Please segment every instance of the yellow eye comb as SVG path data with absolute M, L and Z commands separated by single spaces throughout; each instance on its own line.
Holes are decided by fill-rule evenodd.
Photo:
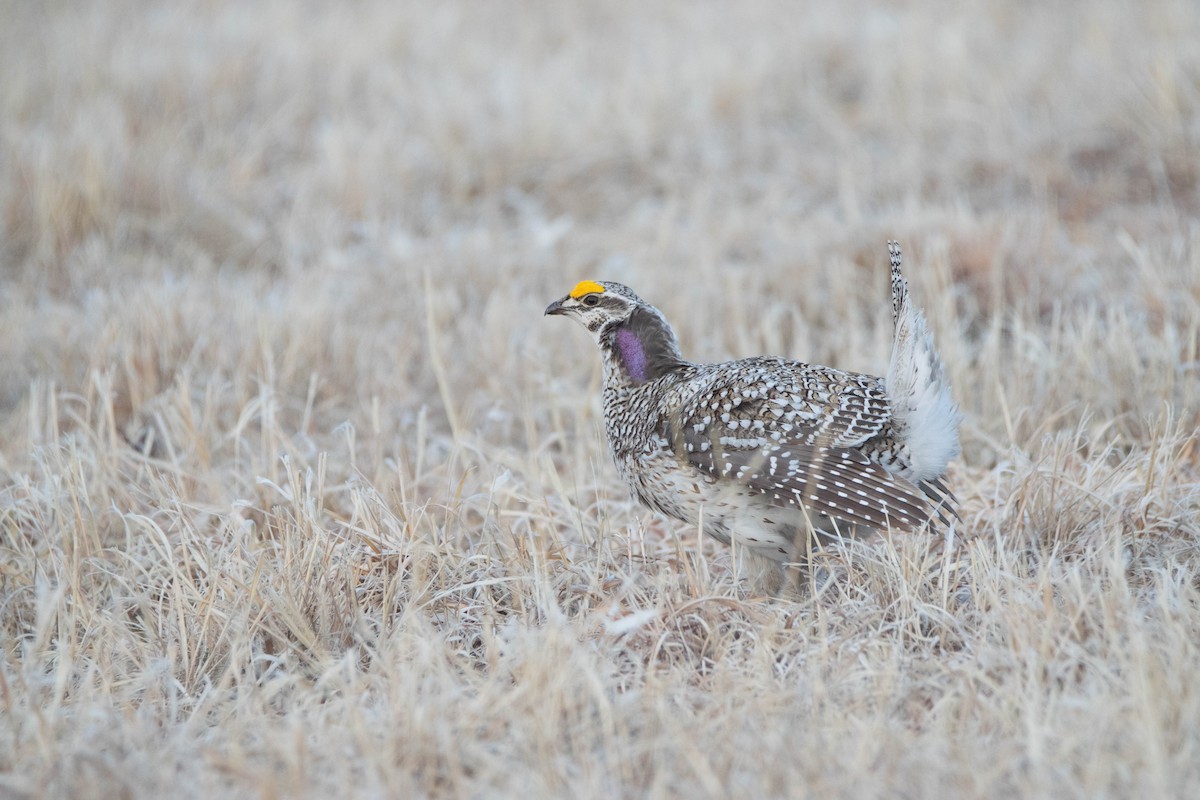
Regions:
M 578 299 L 588 294 L 595 293 L 602 293 L 606 290 L 602 285 L 594 281 L 586 280 L 577 284 L 568 295 L 573 299 Z

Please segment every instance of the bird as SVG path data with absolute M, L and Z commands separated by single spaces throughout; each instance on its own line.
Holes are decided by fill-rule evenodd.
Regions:
M 602 358 L 604 430 L 616 467 L 634 497 L 653 510 L 694 526 L 759 563 L 759 571 L 806 564 L 814 544 L 896 530 L 916 531 L 954 524 L 957 500 L 944 482 L 949 463 L 960 454 L 959 429 L 962 418 L 923 312 L 909 297 L 899 244 L 888 241 L 894 338 L 885 378 L 765 355 L 709 365 L 684 359 L 677 336 L 663 313 L 620 282 L 584 280 L 546 308 L 544 314 L 568 317 L 582 325 L 593 337 Z

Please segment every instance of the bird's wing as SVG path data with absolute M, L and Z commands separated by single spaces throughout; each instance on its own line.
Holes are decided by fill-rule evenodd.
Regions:
M 747 439 L 762 439 L 838 447 L 857 447 L 882 432 L 891 418 L 891 410 L 884 385 L 878 378 L 774 358 L 755 358 L 726 364 L 695 377 L 673 399 L 669 417 L 686 421 L 687 427 L 702 435 L 707 430 L 716 431 L 718 436 Z
M 690 389 L 676 398 L 677 408 L 666 417 L 677 420 L 673 429 L 662 432 L 679 456 L 699 470 L 719 480 L 739 484 L 761 494 L 773 505 L 796 508 L 848 524 L 878 528 L 919 526 L 930 516 L 929 504 L 920 489 L 869 460 L 856 447 L 880 433 L 891 417 L 885 391 L 879 379 L 775 359 L 751 359 L 694 380 Z
M 823 527 L 820 518 L 832 518 L 843 531 L 860 525 L 879 530 L 918 528 L 930 518 L 931 509 L 920 489 L 869 460 L 862 452 L 851 449 L 788 443 L 757 448 L 715 445 L 689 452 L 687 458 L 690 464 L 719 480 L 741 485 L 763 496 L 771 505 L 798 509 L 814 517 L 809 521 L 816 527 Z

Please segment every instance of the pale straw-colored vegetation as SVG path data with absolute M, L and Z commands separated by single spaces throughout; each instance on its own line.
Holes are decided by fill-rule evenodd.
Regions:
M 1200 6 L 1191 0 L 1063 2 L 615 3 L 0 2 L 0 796 L 9 797 L 311 796 L 722 797 L 1198 797 L 1200 783 Z M 696 360 L 769 353 L 881 373 L 890 347 L 885 239 L 901 240 L 914 295 L 927 309 L 964 412 L 964 454 L 950 474 L 964 519 L 952 538 L 911 537 L 832 550 L 838 580 L 821 596 L 774 600 L 748 595 L 730 576 L 728 551 L 632 503 L 609 461 L 600 425 L 598 359 L 585 333 L 540 312 L 581 278 L 623 280 L 665 311 Z

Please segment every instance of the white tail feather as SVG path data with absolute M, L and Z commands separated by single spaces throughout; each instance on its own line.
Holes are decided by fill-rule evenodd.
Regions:
M 901 274 L 901 253 L 897 242 L 888 241 L 891 264 L 893 311 L 895 336 L 886 385 L 898 442 L 907 448 L 910 460 L 910 479 L 917 481 L 931 480 L 945 474 L 948 463 L 960 453 L 958 431 L 962 416 L 954 400 L 923 312 L 909 300 L 906 281 Z

